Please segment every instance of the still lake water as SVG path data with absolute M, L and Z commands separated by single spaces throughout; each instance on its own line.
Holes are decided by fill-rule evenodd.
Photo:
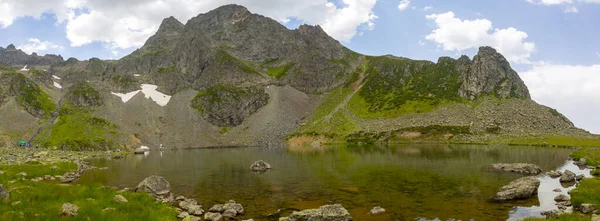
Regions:
M 232 199 L 244 205 L 246 215 L 242 218 L 253 218 L 257 220 L 277 220 L 277 216 L 267 216 L 282 208 L 281 216 L 285 216 L 296 210 L 315 208 L 325 204 L 339 203 L 349 210 L 355 220 L 417 220 L 421 219 L 500 220 L 516 220 L 524 216 L 539 216 L 540 211 L 554 208 L 554 202 L 539 202 L 553 199 L 558 193 L 552 192 L 554 188 L 569 189 L 573 187 L 562 187 L 557 180 L 541 176 L 542 184 L 538 198 L 510 203 L 496 203 L 492 200 L 499 188 L 522 175 L 491 171 L 488 166 L 493 163 L 506 163 L 525 162 L 537 164 L 545 171 L 568 168 L 579 174 L 587 171 L 580 171 L 566 160 L 572 150 L 559 148 L 500 146 L 425 145 L 397 145 L 393 146 L 352 146 L 277 148 L 266 147 L 153 151 L 145 155 L 131 155 L 119 160 L 96 160 L 91 163 L 97 166 L 108 167 L 110 169 L 86 172 L 79 182 L 84 183 L 99 182 L 109 186 L 133 188 L 148 175 L 162 175 L 170 182 L 173 194 L 194 198 L 207 209 L 216 204 Z M 262 174 L 250 172 L 249 165 L 258 160 L 266 160 L 274 169 Z M 372 217 L 367 212 L 375 206 L 381 206 L 388 211 L 385 215 Z

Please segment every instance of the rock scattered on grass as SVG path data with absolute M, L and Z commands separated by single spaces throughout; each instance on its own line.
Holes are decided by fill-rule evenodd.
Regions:
M 0 200 L 4 200 L 9 199 L 10 195 L 9 191 L 1 184 L 0 185 Z
M 124 196 L 120 195 L 115 195 L 114 200 L 115 201 L 119 203 L 128 203 L 128 201 Z
M 382 214 L 386 212 L 384 208 L 377 206 L 375 207 L 374 208 L 370 210 L 369 214 L 372 215 L 377 215 Z
M 62 205 L 62 209 L 61 214 L 68 216 L 76 216 L 78 212 L 79 208 L 75 205 L 70 203 L 66 203 Z

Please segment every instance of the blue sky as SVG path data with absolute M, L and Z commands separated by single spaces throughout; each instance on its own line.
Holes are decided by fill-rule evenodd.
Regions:
M 200 1 L 190 4 L 177 4 L 180 0 L 149 0 L 141 1 L 97 0 L 30 0 L 26 2 L 17 0 L 4 0 L 0 5 L 0 29 L 0 45 L 4 47 L 11 43 L 27 51 L 37 50 L 40 54 L 52 53 L 82 59 L 97 57 L 104 59 L 117 59 L 140 47 L 148 36 L 154 33 L 163 18 L 172 15 L 184 23 L 191 17 L 227 3 L 237 3 L 246 6 L 253 12 L 262 14 L 279 21 L 292 30 L 302 23 L 319 24 L 332 36 L 354 51 L 371 55 L 391 54 L 398 56 L 436 61 L 439 56 L 457 57 L 462 54 L 473 56 L 480 45 L 490 45 L 495 47 L 508 58 L 530 89 L 533 99 L 540 103 L 557 108 L 575 122 L 579 126 L 600 134 L 600 118 L 597 114 L 600 110 L 600 73 L 600 0 L 331 0 L 313 0 L 307 1 L 285 0 L 224 0 Z

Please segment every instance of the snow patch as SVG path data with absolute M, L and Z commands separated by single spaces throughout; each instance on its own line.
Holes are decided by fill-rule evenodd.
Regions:
M 145 151 L 151 150 L 150 149 L 150 148 L 146 146 L 142 146 L 139 148 Z
M 61 78 L 55 75 L 52 75 L 53 78 L 57 80 L 60 80 Z
M 159 87 L 156 85 L 146 84 L 142 84 L 141 86 L 142 88 L 141 92 L 142 91 L 147 99 L 150 99 L 157 103 L 158 105 L 162 106 L 166 106 L 172 97 L 170 96 L 162 93 L 156 90 Z
M 59 83 L 55 82 L 53 82 L 55 87 L 61 89 L 62 89 L 62 87 Z
M 123 102 L 124 103 L 128 102 L 131 98 L 141 91 L 142 90 L 139 90 L 131 92 L 125 94 L 112 92 L 110 93 L 116 96 L 120 97 Z
M 110 93 L 116 96 L 121 97 L 124 103 L 128 102 L 131 98 L 141 91 L 145 96 L 146 99 L 150 99 L 155 102 L 159 105 L 162 106 L 166 106 L 172 97 L 170 96 L 162 93 L 156 90 L 159 86 L 148 84 L 142 84 L 141 86 L 141 90 L 138 90 L 124 94 L 112 92 Z
M 29 66 L 25 65 L 22 69 L 19 70 L 22 71 L 28 71 L 31 69 L 26 68 Z
M 134 74 L 134 77 L 140 77 L 142 75 L 138 74 Z

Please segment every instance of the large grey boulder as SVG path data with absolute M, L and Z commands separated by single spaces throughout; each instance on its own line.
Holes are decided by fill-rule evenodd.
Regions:
M 335 204 L 333 205 L 326 205 L 322 206 L 318 209 L 309 209 L 300 211 L 296 211 L 292 213 L 289 217 L 280 218 L 280 221 L 349 221 L 353 219 L 347 210 L 339 204 Z
M 262 161 L 264 160 L 261 160 L 257 161 L 250 166 L 250 170 L 254 171 L 255 172 L 265 172 L 271 169 L 271 165 L 269 163 Z
M 8 190 L 1 184 L 0 185 L 0 200 L 8 199 L 10 196 L 10 194 Z
M 503 186 L 496 195 L 495 200 L 505 201 L 512 200 L 525 199 L 529 198 L 537 194 L 538 187 L 540 186 L 540 181 L 536 177 L 531 176 L 525 177 L 515 180 L 511 182 L 507 185 Z
M 137 192 L 144 192 L 149 193 L 156 197 L 164 197 L 169 195 L 170 193 L 170 184 L 165 178 L 160 176 L 153 175 L 151 176 L 146 178 L 141 182 L 138 184 L 135 190 Z
M 509 164 L 503 163 L 500 163 L 496 164 L 492 164 L 491 167 L 496 170 L 499 170 L 509 172 L 519 173 L 529 175 L 536 175 L 540 173 L 542 171 L 537 165 L 528 163 L 513 163 Z
M 563 183 L 567 183 L 574 182 L 576 177 L 575 173 L 569 170 L 565 170 L 561 176 L 560 178 L 560 182 Z

